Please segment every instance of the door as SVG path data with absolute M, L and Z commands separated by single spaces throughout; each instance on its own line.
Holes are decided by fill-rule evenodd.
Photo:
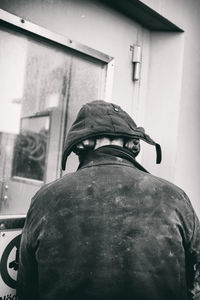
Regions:
M 30 200 L 42 185 L 58 178 L 62 175 L 61 170 L 61 158 L 64 138 L 78 111 L 84 103 L 97 99 L 103 98 L 106 73 L 106 64 L 100 60 L 48 41 L 23 34 L 1 26 L 0 31 L 0 197 L 0 214 L 25 214 L 30 204 Z M 77 160 L 72 157 L 67 168 L 67 172 L 75 170 L 77 166 Z

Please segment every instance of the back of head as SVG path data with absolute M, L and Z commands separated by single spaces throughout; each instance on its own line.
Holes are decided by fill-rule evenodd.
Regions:
M 95 140 L 104 137 L 111 139 L 115 139 L 122 138 L 125 142 L 125 143 L 133 139 L 137 140 L 141 139 L 152 145 L 156 146 L 157 154 L 157 163 L 161 162 L 161 151 L 160 146 L 156 143 L 147 135 L 142 127 L 138 127 L 131 117 L 117 105 L 112 103 L 106 102 L 102 100 L 97 100 L 88 103 L 83 106 L 80 110 L 75 121 L 69 131 L 66 139 L 64 149 L 62 163 L 62 169 L 65 170 L 66 161 L 71 152 L 75 150 L 77 145 L 86 140 Z

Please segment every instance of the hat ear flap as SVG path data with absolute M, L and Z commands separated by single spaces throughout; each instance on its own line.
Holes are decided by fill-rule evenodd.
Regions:
M 157 156 L 157 158 L 156 163 L 159 164 L 161 163 L 162 157 L 162 153 L 161 146 L 159 144 L 155 143 L 156 150 Z

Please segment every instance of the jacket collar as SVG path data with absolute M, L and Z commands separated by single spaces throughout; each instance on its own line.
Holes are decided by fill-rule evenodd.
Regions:
M 131 151 L 125 148 L 123 148 L 119 146 L 114 145 L 110 145 L 108 146 L 104 146 L 99 148 L 94 151 L 89 151 L 87 154 L 80 163 L 78 169 L 80 169 L 93 166 L 107 163 L 114 164 L 125 164 L 130 166 L 131 165 L 144 172 L 149 173 L 147 170 L 136 161 Z

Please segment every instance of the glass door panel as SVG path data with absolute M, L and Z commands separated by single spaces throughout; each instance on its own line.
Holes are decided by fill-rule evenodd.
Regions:
M 26 213 L 30 203 L 30 199 L 43 184 L 57 178 L 60 171 L 57 164 L 57 159 L 58 155 L 61 151 L 60 137 L 63 118 L 63 107 L 66 106 L 69 74 L 71 59 L 71 54 L 56 47 L 12 31 L 6 31 L 4 28 L 0 30 L 0 179 L 1 183 L 0 188 L 1 201 L 0 202 L 0 214 L 17 214 Z

